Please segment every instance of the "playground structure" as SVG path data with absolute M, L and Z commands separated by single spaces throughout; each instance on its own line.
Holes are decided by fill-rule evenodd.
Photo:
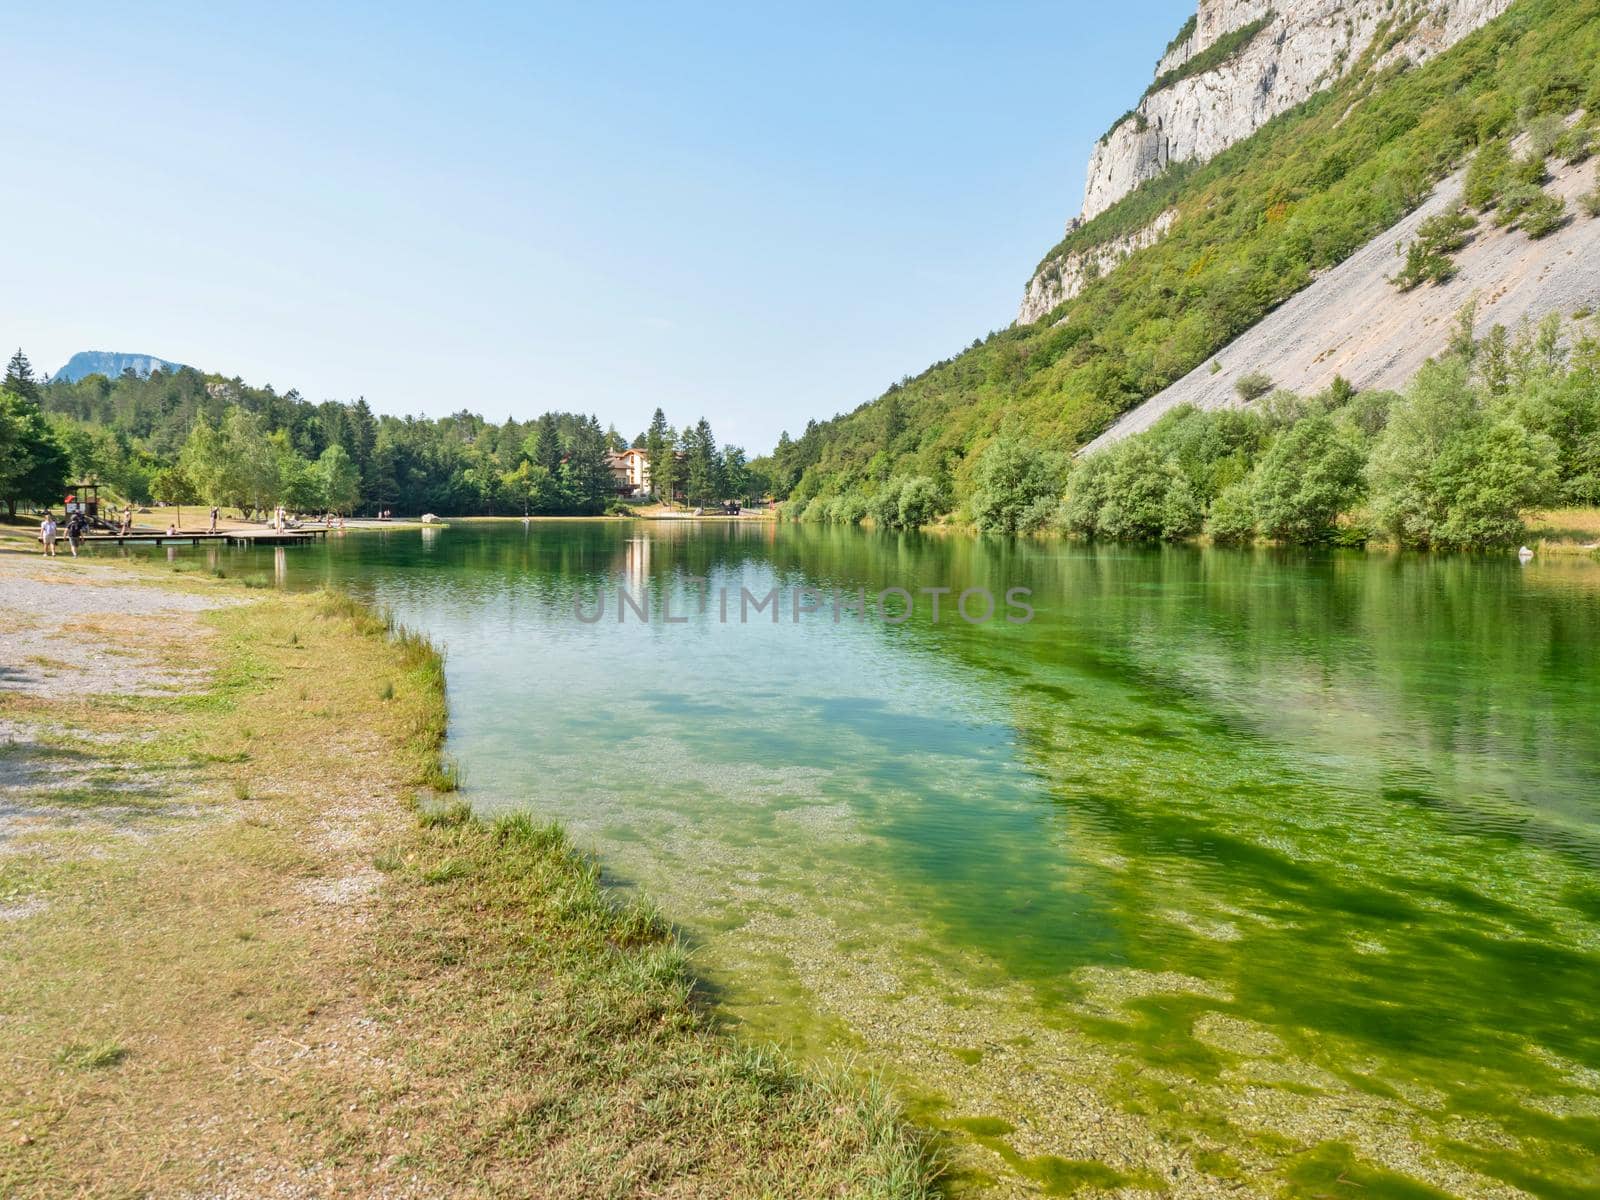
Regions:
M 91 481 L 74 484 L 66 496 L 64 510 L 69 518 L 74 512 L 81 512 L 87 521 L 90 529 L 111 530 L 116 526 L 101 517 L 97 483 Z

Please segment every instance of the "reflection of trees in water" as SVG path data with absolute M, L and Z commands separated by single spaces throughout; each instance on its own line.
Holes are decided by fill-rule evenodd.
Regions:
M 1174 972 L 1210 981 L 1222 999 L 1169 992 L 1125 1000 L 1085 1028 L 1130 1056 L 1216 1081 L 1228 1058 L 1198 1043 L 1193 1023 L 1209 1010 L 1262 1022 L 1285 1040 L 1289 1056 L 1350 1077 L 1352 1064 L 1389 1083 L 1420 1080 L 1457 1096 L 1456 1109 L 1522 1088 L 1571 1092 L 1541 1048 L 1594 1068 L 1600 1055 L 1587 1013 L 1600 894 L 1593 885 L 1597 756 L 1590 731 L 1600 700 L 1587 670 L 1600 636 L 1595 574 L 1481 559 L 1114 547 L 739 523 L 540 522 L 446 529 L 426 554 L 413 542 L 348 539 L 337 570 L 418 605 L 447 605 L 455 622 L 492 614 L 516 624 L 570 623 L 574 592 L 619 584 L 669 593 L 703 577 L 720 586 L 841 588 L 1030 587 L 1039 617 L 1029 626 L 865 622 L 859 645 L 914 665 L 908 674 L 941 690 L 889 704 L 862 681 L 818 679 L 813 697 L 788 697 L 792 728 L 720 718 L 704 734 L 736 759 L 839 763 L 834 782 L 891 855 L 874 887 L 887 912 L 911 912 L 935 937 L 907 955 L 985 951 L 1002 977 L 1029 981 L 1058 1020 L 1083 965 Z M 1551 1123 L 1533 1147 L 1570 1154 L 1574 1135 Z M 761 661 L 726 679 L 730 696 L 764 682 Z M 1502 1100 L 1495 1115 L 1516 1129 L 1515 1099 Z

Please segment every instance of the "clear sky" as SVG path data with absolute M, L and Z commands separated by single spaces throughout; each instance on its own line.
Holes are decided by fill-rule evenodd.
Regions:
M 0 345 L 24 347 L 39 369 L 53 372 L 80 348 L 149 353 L 320 399 L 365 396 L 378 412 L 436 415 L 466 407 L 496 420 L 555 408 L 591 411 L 632 438 L 659 403 L 676 425 L 706 415 L 719 437 L 760 453 L 785 429 L 853 407 L 1012 319 L 1028 274 L 1080 205 L 1086 157 L 1096 137 L 1135 100 L 1195 0 L 1127 0 L 1119 4 L 1016 3 L 351 5 L 35 4 L 11 8 L 0 41 L 0 137 L 8 172 L 0 193 Z

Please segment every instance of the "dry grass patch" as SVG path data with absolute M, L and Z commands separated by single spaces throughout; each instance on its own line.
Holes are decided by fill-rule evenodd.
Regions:
M 1545 552 L 1588 551 L 1600 544 L 1600 508 L 1568 508 L 1548 511 L 1529 521 L 1528 525 L 1530 537 L 1536 539 L 1539 549 Z

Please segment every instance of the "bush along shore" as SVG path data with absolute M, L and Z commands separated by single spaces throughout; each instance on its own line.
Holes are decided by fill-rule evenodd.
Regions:
M 1555 508 L 1584 513 L 1600 505 L 1600 329 L 1588 318 L 1564 324 L 1557 315 L 1513 334 L 1499 326 L 1475 341 L 1472 310 L 1467 309 L 1449 352 L 1424 367 L 1403 393 L 1356 390 L 1341 380 L 1315 397 L 1275 389 L 1269 375 L 1257 372 L 1239 380 L 1239 407 L 1210 411 L 1177 407 L 1148 430 L 1074 462 L 1015 427 L 994 438 L 977 462 L 966 517 L 980 532 L 1066 535 L 1116 541 L 1181 541 L 1205 536 L 1214 542 L 1360 546 L 1375 542 L 1422 549 L 1467 550 L 1516 545 L 1529 536 L 1529 516 Z M 819 498 L 787 514 L 798 519 L 913 527 L 928 518 L 930 506 L 918 503 L 935 485 L 914 479 L 892 480 L 874 497 Z
M 619 898 L 559 828 L 518 815 L 480 821 L 454 793 L 460 776 L 441 751 L 446 719 L 443 660 L 428 640 L 345 596 L 248 594 L 201 571 L 52 563 L 51 595 L 80 588 L 87 608 L 67 626 L 41 618 L 30 634 L 46 653 L 0 696 L 8 781 L 0 853 L 0 1022 L 0 1193 L 8 1196 L 174 1194 L 924 1197 L 936 1175 L 927 1146 L 874 1081 L 801 1072 L 776 1052 L 736 1043 L 698 1002 L 683 947 L 647 901 Z M 136 657 L 103 677 L 71 640 L 121 630 Z M 0 590 L 9 604 L 40 587 L 36 560 L 0 553 Z

